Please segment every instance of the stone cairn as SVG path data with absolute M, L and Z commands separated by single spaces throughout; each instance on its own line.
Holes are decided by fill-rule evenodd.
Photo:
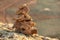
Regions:
M 33 26 L 35 26 L 35 24 L 32 19 L 29 15 L 28 12 L 29 14 L 29 9 L 27 5 L 26 4 L 21 7 L 19 9 L 16 14 L 18 17 L 17 16 L 16 21 L 13 27 L 13 29 L 14 27 L 16 32 L 20 32 L 26 35 L 30 35 L 37 34 L 37 28 Z

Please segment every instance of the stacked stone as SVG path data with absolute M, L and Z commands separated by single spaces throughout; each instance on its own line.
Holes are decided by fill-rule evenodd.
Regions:
M 17 16 L 16 21 L 13 27 L 14 29 L 15 27 L 16 32 L 20 32 L 24 34 L 29 35 L 37 34 L 37 30 L 35 26 L 34 28 L 35 24 L 32 19 L 29 15 L 28 12 L 29 14 L 29 7 L 28 9 L 27 5 L 22 5 L 24 6 L 20 7 L 17 13 L 18 18 Z

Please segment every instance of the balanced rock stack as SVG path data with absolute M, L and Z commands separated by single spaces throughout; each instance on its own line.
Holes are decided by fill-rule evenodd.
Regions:
M 37 30 L 35 26 L 34 28 L 35 24 L 32 19 L 29 15 L 28 12 L 29 14 L 29 7 L 28 9 L 27 5 L 22 5 L 24 6 L 20 7 L 17 13 L 18 18 L 17 16 L 16 21 L 13 27 L 13 29 L 14 27 L 16 32 L 20 32 L 24 34 L 29 35 L 37 34 Z

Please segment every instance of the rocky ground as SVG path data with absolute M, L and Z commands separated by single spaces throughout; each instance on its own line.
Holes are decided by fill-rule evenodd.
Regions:
M 7 29 L 8 27 L 9 26 L 0 24 L 0 40 L 60 40 L 57 38 L 53 38 L 41 36 L 37 35 L 39 36 L 28 36 L 21 33 L 17 33 L 11 30 Z

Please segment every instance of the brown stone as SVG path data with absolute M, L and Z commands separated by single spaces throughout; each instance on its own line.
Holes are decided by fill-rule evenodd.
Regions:
M 32 19 L 28 14 L 29 9 L 28 8 L 27 6 L 23 6 L 20 8 L 19 9 L 17 13 L 17 17 L 18 16 L 16 19 L 16 21 L 13 27 L 13 29 L 14 27 L 17 32 L 21 32 L 21 33 L 29 35 L 36 34 L 37 34 L 37 30 L 35 26 L 34 28 L 35 24 Z

